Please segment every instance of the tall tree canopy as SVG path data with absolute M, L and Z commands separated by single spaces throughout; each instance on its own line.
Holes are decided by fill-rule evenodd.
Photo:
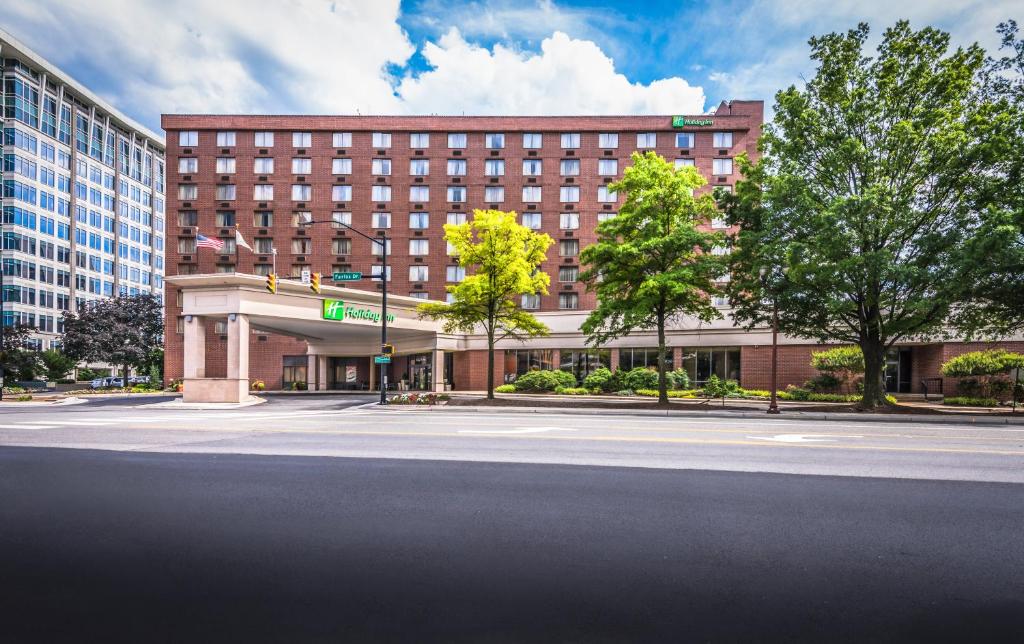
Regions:
M 666 374 L 667 352 L 665 337 L 666 324 L 672 317 L 685 314 L 707 321 L 719 316 L 709 299 L 716 290 L 715 281 L 724 271 L 723 264 L 711 249 L 725 243 L 724 236 L 698 229 L 718 213 L 714 199 L 709 193 L 696 197 L 692 193 L 707 183 L 692 166 L 678 168 L 653 152 L 632 154 L 632 167 L 625 168 L 623 179 L 610 185 L 609 189 L 626 194 L 618 215 L 598 224 L 598 241 L 582 251 L 581 260 L 588 268 L 580 277 L 597 294 L 598 304 L 581 327 L 590 342 L 600 344 L 638 329 L 657 329 L 658 344 L 659 402 L 668 404 Z
M 425 303 L 419 306 L 420 317 L 442 320 L 445 332 L 470 332 L 481 326 L 486 334 L 488 344 L 487 397 L 494 398 L 494 347 L 497 342 L 508 338 L 520 339 L 547 334 L 548 328 L 520 306 L 522 295 L 546 295 L 550 277 L 538 268 L 546 257 L 546 251 L 554 242 L 550 236 L 537 233 L 518 223 L 516 213 L 493 210 L 474 210 L 472 221 L 461 224 L 448 224 L 444 226 L 446 240 L 451 244 L 460 266 L 468 272 L 464 280 L 446 289 L 452 296 L 451 304 Z
M 104 362 L 121 366 L 126 380 L 130 367 L 144 368 L 153 352 L 163 346 L 163 323 L 162 308 L 159 298 L 150 294 L 124 295 L 92 302 L 77 313 L 64 312 L 64 323 L 63 352 L 76 361 Z
M 740 160 L 744 176 L 735 193 L 721 200 L 731 221 L 743 227 L 736 238 L 730 294 L 737 319 L 749 325 L 765 319 L 765 297 L 778 301 L 781 329 L 795 336 L 859 345 L 865 357 L 864 406 L 885 404 L 882 380 L 885 350 L 899 341 L 943 332 L 952 310 L 973 287 L 969 269 L 970 241 L 979 231 L 978 203 L 972 199 L 979 178 L 992 170 L 997 161 L 997 141 L 1008 112 L 995 101 L 979 100 L 975 90 L 984 62 L 984 53 L 977 45 L 950 51 L 948 34 L 930 27 L 915 32 L 904 21 L 885 31 L 875 57 L 864 55 L 869 29 L 863 24 L 844 34 L 834 33 L 810 39 L 811 56 L 819 68 L 803 89 L 791 87 L 776 94 L 774 122 L 766 127 L 761 142 L 764 158 L 755 166 Z M 770 269 L 766 282 L 759 273 L 762 267 Z

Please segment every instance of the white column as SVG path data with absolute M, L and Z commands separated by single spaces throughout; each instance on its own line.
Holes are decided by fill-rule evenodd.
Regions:
M 432 366 L 431 370 L 432 378 L 432 391 L 438 393 L 444 392 L 444 350 L 435 349 L 432 353 Z
M 248 388 L 249 372 L 249 350 L 250 328 L 248 316 L 240 314 L 233 314 L 233 321 L 229 315 L 228 323 L 227 366 L 227 379 L 245 380 Z
M 318 373 L 317 364 L 317 355 L 313 354 L 307 354 L 307 375 L 306 379 L 307 385 L 307 390 L 314 391 L 317 389 L 317 377 Z
M 183 354 L 184 379 L 190 379 L 205 378 L 205 342 L 206 338 L 204 318 L 197 316 L 186 316 L 184 327 Z
M 369 364 L 369 382 L 368 387 L 370 391 L 375 391 L 377 388 L 376 380 L 378 375 L 379 365 L 374 364 L 372 356 L 368 358 Z
M 328 356 L 318 356 L 318 390 L 326 390 L 328 387 Z

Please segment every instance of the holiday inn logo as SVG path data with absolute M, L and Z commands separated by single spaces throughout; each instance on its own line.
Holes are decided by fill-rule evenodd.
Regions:
M 325 299 L 323 302 L 323 319 L 343 321 L 345 317 L 344 306 L 344 302 L 339 300 L 333 300 Z
M 324 299 L 323 301 L 322 318 L 326 320 L 344 321 L 349 320 L 365 320 L 379 323 L 381 319 L 381 312 L 367 308 L 357 308 L 353 306 L 346 306 L 342 300 Z M 387 316 L 387 321 L 392 323 L 395 319 L 395 315 L 389 313 Z
M 713 119 L 709 118 L 690 118 L 683 116 L 672 116 L 672 127 L 697 126 L 712 126 L 714 123 Z

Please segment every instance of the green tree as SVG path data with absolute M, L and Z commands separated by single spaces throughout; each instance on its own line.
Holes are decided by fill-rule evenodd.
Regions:
M 154 351 L 162 347 L 163 337 L 163 320 L 161 303 L 157 297 L 149 294 L 132 295 L 122 295 L 112 298 L 94 301 L 77 313 L 65 312 L 63 346 L 65 354 L 77 361 L 104 362 L 121 366 L 126 383 L 130 367 L 144 368 Z
M 39 367 L 39 353 L 28 344 L 31 334 L 35 331 L 34 327 L 20 323 L 4 327 L 2 347 L 0 347 L 0 365 L 3 371 L 3 376 L 8 380 L 34 380 L 36 371 Z
M 666 371 L 667 355 L 665 332 L 667 322 L 677 315 L 691 315 L 708 322 L 720 315 L 710 302 L 711 294 L 716 292 L 715 280 L 724 272 L 723 262 L 710 251 L 725 241 L 722 235 L 698 229 L 718 213 L 712 195 L 693 196 L 694 191 L 707 183 L 693 167 L 677 168 L 653 152 L 632 154 L 633 165 L 625 170 L 622 180 L 609 185 L 609 189 L 626 194 L 618 215 L 598 224 L 598 241 L 582 251 L 581 260 L 588 268 L 580 277 L 597 296 L 598 304 L 581 327 L 590 342 L 599 345 L 637 329 L 656 329 L 658 340 L 658 387 L 660 404 L 668 404 Z
M 460 264 L 468 274 L 462 282 L 446 288 L 453 298 L 450 304 L 426 303 L 419 306 L 419 317 L 442 320 L 445 332 L 470 332 L 480 326 L 485 333 L 488 345 L 487 398 L 494 399 L 495 343 L 507 339 L 521 339 L 548 334 L 548 328 L 520 306 L 522 295 L 546 294 L 550 279 L 540 268 L 548 249 L 554 242 L 550 236 L 536 233 L 518 223 L 516 213 L 493 210 L 474 210 L 472 221 L 462 224 L 448 224 L 444 226 L 446 240 L 451 244 Z
M 774 122 L 766 127 L 760 144 L 765 156 L 755 166 L 740 158 L 743 177 L 735 193 L 720 200 L 731 222 L 741 225 L 730 259 L 734 278 L 729 289 L 736 319 L 748 326 L 766 319 L 766 298 L 778 303 L 780 329 L 794 336 L 854 344 L 863 350 L 865 368 L 863 407 L 886 404 L 882 380 L 885 350 L 900 340 L 944 333 L 951 310 L 964 300 L 972 285 L 966 263 L 969 242 L 978 232 L 978 203 L 968 197 L 996 161 L 996 134 L 1007 113 L 997 102 L 977 100 L 975 89 L 985 56 L 977 45 L 949 52 L 949 34 L 930 28 L 914 31 L 904 21 L 885 31 L 875 58 L 862 53 L 870 30 L 863 24 L 845 34 L 831 34 L 809 40 L 817 71 L 802 90 L 793 86 L 776 94 Z M 771 269 L 766 283 L 758 272 L 764 266 Z
M 76 367 L 77 361 L 59 350 L 51 349 L 40 353 L 40 359 L 48 381 L 56 381 L 62 379 L 71 371 Z

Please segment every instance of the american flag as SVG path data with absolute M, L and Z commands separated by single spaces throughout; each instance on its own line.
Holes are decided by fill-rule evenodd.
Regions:
M 196 241 L 196 248 L 210 248 L 216 251 L 221 250 L 224 246 L 224 242 L 219 239 L 213 238 L 209 238 L 201 234 L 197 234 Z

